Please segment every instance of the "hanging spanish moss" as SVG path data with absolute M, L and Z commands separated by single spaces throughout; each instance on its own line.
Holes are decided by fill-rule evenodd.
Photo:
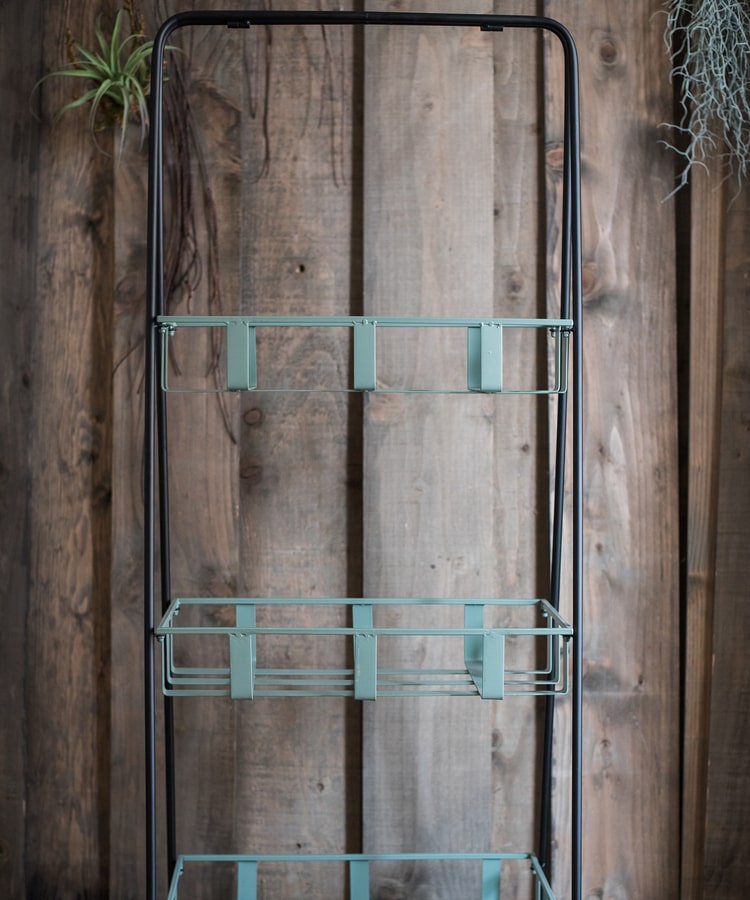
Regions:
M 672 63 L 672 77 L 680 88 L 681 122 L 670 126 L 683 137 L 667 144 L 684 159 L 676 190 L 686 184 L 693 165 L 707 167 L 711 160 L 716 161 L 724 177 L 736 176 L 741 183 L 747 176 L 750 159 L 750 7 L 747 0 L 670 0 L 665 39 Z

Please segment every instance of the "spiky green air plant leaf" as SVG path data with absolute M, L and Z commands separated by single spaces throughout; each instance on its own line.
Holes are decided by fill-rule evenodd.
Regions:
M 747 177 L 750 164 L 750 3 L 746 0 L 669 0 L 665 41 L 672 63 L 672 78 L 680 85 L 681 123 L 669 126 L 684 136 L 685 146 L 664 142 L 685 159 L 676 189 L 686 185 L 692 166 L 707 167 L 707 161 L 714 159 L 719 162 L 726 176 L 736 175 L 740 183 Z
M 56 119 L 67 111 L 89 105 L 89 128 L 96 144 L 101 149 L 95 135 L 97 130 L 115 123 L 121 126 L 117 158 L 119 162 L 124 150 L 127 127 L 133 120 L 140 123 L 142 143 L 148 128 L 148 98 L 150 87 L 150 59 L 154 41 L 146 40 L 140 30 L 122 37 L 124 10 L 120 9 L 115 18 L 111 35 L 108 39 L 97 19 L 95 34 L 98 45 L 96 52 L 88 50 L 76 42 L 72 44 L 72 66 L 49 73 L 41 82 L 51 77 L 69 77 L 87 80 L 94 84 L 80 96 L 64 105 L 56 115 Z M 128 8 L 133 27 L 134 16 L 131 3 Z

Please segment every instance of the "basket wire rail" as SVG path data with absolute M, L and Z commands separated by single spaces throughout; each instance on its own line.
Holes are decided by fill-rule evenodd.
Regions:
M 346 864 L 351 900 L 369 900 L 370 863 L 381 861 L 475 860 L 481 867 L 481 900 L 499 900 L 501 869 L 513 861 L 527 863 L 533 875 L 536 900 L 555 900 L 548 876 L 551 844 L 552 750 L 555 699 L 558 694 L 570 692 L 571 736 L 571 899 L 582 900 L 582 798 L 583 452 L 580 154 L 577 53 L 571 35 L 559 22 L 541 16 L 256 10 L 182 12 L 164 21 L 154 40 L 151 69 L 145 366 L 144 567 L 144 692 L 146 784 L 146 899 L 157 900 L 157 774 L 156 693 L 163 695 L 166 809 L 166 858 L 170 900 L 177 900 L 180 881 L 192 867 L 226 862 L 236 867 L 236 900 L 256 900 L 258 867 L 278 863 L 316 864 L 331 861 Z M 565 77 L 559 319 L 413 319 L 386 317 L 171 316 L 165 311 L 164 262 L 163 82 L 165 50 L 170 36 L 179 28 L 327 25 L 456 26 L 498 32 L 511 28 L 544 30 L 556 38 L 563 49 Z M 353 373 L 351 385 L 294 387 L 294 391 L 414 392 L 409 386 L 384 384 L 378 370 L 377 336 L 395 328 L 460 328 L 466 330 L 465 385 L 459 389 L 426 388 L 419 393 L 548 394 L 557 410 L 553 473 L 554 499 L 551 520 L 551 561 L 548 597 L 542 600 L 358 598 L 188 598 L 172 597 L 166 400 L 170 393 L 274 390 L 260 385 L 256 335 L 259 330 L 298 327 L 347 329 L 351 332 Z M 263 696 L 350 696 L 360 700 L 435 693 L 498 700 L 514 694 L 544 696 L 546 705 L 540 789 L 539 832 L 536 852 L 299 856 L 177 854 L 174 699 L 180 696 L 228 696 L 241 701 Z M 207 390 L 171 384 L 168 358 L 177 333 L 190 328 L 224 329 L 224 383 Z M 547 332 L 548 383 L 531 386 L 509 384 L 504 374 L 505 337 L 513 328 Z M 389 666 L 383 648 L 400 638 L 439 636 L 454 636 L 464 657 L 455 668 L 426 670 Z M 301 639 L 344 642 L 341 668 L 282 668 L 260 665 L 266 639 Z M 403 627 L 377 623 L 381 606 L 463 606 L 463 620 L 453 627 Z M 351 624 L 316 627 L 266 624 L 267 611 L 300 604 L 333 606 L 345 610 Z M 559 614 L 562 560 L 566 457 L 572 460 L 571 624 Z M 219 604 L 233 609 L 233 624 L 185 624 L 188 615 Z M 218 659 L 210 666 L 190 665 L 190 641 L 216 641 Z M 484 618 L 491 609 L 533 612 L 534 623 L 493 625 Z M 510 662 L 511 649 L 523 641 L 531 648 L 521 666 Z M 162 645 L 162 682 L 157 681 L 156 645 Z M 572 428 L 568 426 L 568 405 L 572 406 Z M 161 619 L 157 625 L 157 595 Z
M 568 375 L 569 338 L 573 325 L 572 319 L 557 319 L 357 317 L 194 316 L 156 316 L 161 339 L 161 389 L 165 392 L 193 393 L 259 391 L 275 391 L 280 389 L 258 387 L 258 370 L 256 332 L 258 328 L 345 328 L 352 331 L 353 381 L 350 387 L 328 388 L 288 388 L 283 390 L 298 392 L 341 390 L 386 393 L 454 393 L 465 392 L 531 394 L 558 394 L 567 391 Z M 386 388 L 379 384 L 377 372 L 377 332 L 393 328 L 463 328 L 467 332 L 466 375 L 466 391 L 432 389 Z M 179 328 L 224 328 L 226 336 L 226 386 L 214 389 L 173 387 L 169 381 L 169 348 Z M 547 330 L 551 340 L 552 371 L 548 386 L 535 388 L 509 387 L 503 376 L 504 332 L 509 329 Z

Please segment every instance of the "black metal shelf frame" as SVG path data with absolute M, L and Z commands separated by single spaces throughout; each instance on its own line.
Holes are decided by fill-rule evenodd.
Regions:
M 164 55 L 169 37 L 176 29 L 190 27 L 246 28 L 274 25 L 350 25 L 459 26 L 491 31 L 510 29 L 542 29 L 558 38 L 564 55 L 565 82 L 562 241 L 560 265 L 560 319 L 571 319 L 572 353 L 569 385 L 572 391 L 572 640 L 570 685 L 572 730 L 571 863 L 571 898 L 582 900 L 582 745 L 583 521 L 583 384 L 579 93 L 577 52 L 571 35 L 560 22 L 541 16 L 324 11 L 234 11 L 193 11 L 174 15 L 163 23 L 155 38 L 151 62 L 146 329 L 145 347 L 144 616 L 144 691 L 145 719 L 147 900 L 156 900 L 157 868 L 156 833 L 157 826 L 156 701 L 156 546 L 159 550 L 161 615 L 166 613 L 171 601 L 166 395 L 159 382 L 162 352 L 157 318 L 166 314 L 164 293 L 163 110 Z M 557 414 L 549 603 L 557 610 L 560 594 L 565 466 L 569 392 L 556 394 Z M 176 816 L 173 696 L 164 696 L 167 812 L 167 862 L 171 882 L 178 874 L 179 859 L 176 844 Z M 538 857 L 541 873 L 549 867 L 552 735 L 555 695 L 546 697 L 546 707 Z

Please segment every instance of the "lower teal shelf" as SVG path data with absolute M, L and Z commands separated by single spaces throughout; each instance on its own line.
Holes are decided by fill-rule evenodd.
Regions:
M 476 900 L 500 900 L 503 869 L 510 865 L 527 865 L 532 879 L 535 900 L 555 900 L 553 891 L 535 855 L 520 853 L 419 854 L 353 854 L 331 855 L 179 855 L 167 900 L 179 900 L 179 882 L 184 877 L 189 878 L 189 871 L 214 864 L 233 864 L 236 868 L 236 900 L 257 900 L 258 868 L 276 864 L 293 863 L 304 865 L 323 863 L 346 863 L 348 870 L 349 900 L 370 900 L 370 863 L 385 862 L 415 862 L 434 863 L 444 861 L 471 861 L 481 866 L 481 893 Z
M 162 689 L 167 696 L 229 696 L 236 700 L 262 697 L 337 696 L 371 701 L 384 696 L 479 696 L 487 700 L 516 695 L 548 695 L 568 692 L 569 642 L 574 630 L 547 601 L 538 599 L 408 599 L 180 598 L 173 601 L 155 632 L 162 645 Z M 445 652 L 455 647 L 449 668 L 387 665 L 387 646 L 401 637 L 419 641 L 423 653 L 432 639 L 445 639 Z M 284 622 L 294 613 L 291 607 L 304 610 L 306 622 L 312 607 L 320 621 L 319 607 L 339 607 L 338 620 L 352 622 L 345 626 L 272 624 L 273 616 L 286 606 Z M 418 608 L 426 623 L 408 627 L 375 624 L 374 610 L 386 607 Z M 264 666 L 259 662 L 264 644 L 274 640 L 276 658 L 300 660 L 300 666 Z M 456 607 L 456 625 L 430 626 L 430 607 Z M 342 657 L 340 668 L 316 667 L 309 662 L 319 656 L 324 643 L 324 654 Z M 258 626 L 257 610 L 262 610 L 264 625 Z M 344 640 L 331 651 L 330 639 Z M 500 615 L 502 625 L 485 622 Z

